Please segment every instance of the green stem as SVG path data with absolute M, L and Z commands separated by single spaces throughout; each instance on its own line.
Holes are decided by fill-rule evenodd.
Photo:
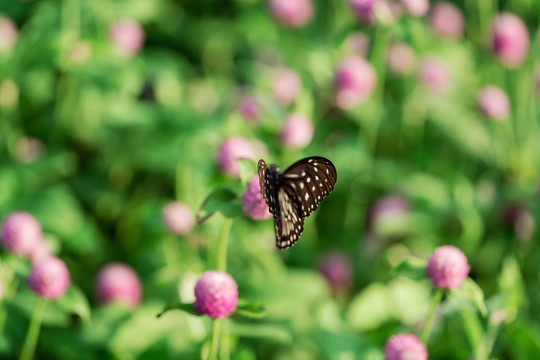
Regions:
M 217 250 L 216 269 L 222 271 L 226 271 L 227 259 L 227 254 L 228 236 L 233 222 L 232 218 L 225 218 L 221 232 L 218 241 Z
M 443 289 L 438 289 L 433 298 L 425 324 L 421 337 L 421 341 L 425 344 L 427 344 L 429 337 L 434 323 L 436 310 L 442 298 L 443 293 Z
M 30 360 L 34 357 L 35 350 L 39 336 L 42 319 L 43 311 L 46 304 L 46 300 L 40 297 L 37 297 L 35 303 L 34 309 L 22 351 L 20 358 L 20 360 Z
M 224 319 L 215 319 L 213 322 L 212 340 L 211 343 L 209 351 L 208 360 L 216 360 L 217 358 L 218 349 L 220 340 L 222 324 Z

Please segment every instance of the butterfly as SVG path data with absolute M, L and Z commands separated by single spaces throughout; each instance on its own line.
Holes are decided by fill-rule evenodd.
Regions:
M 282 173 L 277 165 L 273 164 L 268 167 L 263 159 L 259 160 L 258 165 L 259 184 L 261 193 L 267 204 L 270 212 L 273 216 L 276 240 L 276 246 L 280 249 L 285 249 L 295 244 L 304 229 L 304 218 L 308 216 L 316 209 L 318 205 L 334 188 L 337 178 L 337 173 L 334 165 L 328 159 L 321 157 L 309 157 L 298 161 Z

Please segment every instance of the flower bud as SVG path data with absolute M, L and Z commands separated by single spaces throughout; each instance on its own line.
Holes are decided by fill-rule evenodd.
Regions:
M 221 318 L 229 316 L 236 308 L 238 299 L 238 288 L 234 279 L 227 273 L 220 271 L 207 271 L 199 279 L 195 287 L 195 297 L 194 310 L 202 314 L 205 314 L 212 318 Z
M 105 265 L 101 268 L 96 278 L 95 285 L 95 290 L 97 301 L 101 304 L 105 304 L 116 301 L 122 303 L 127 306 L 133 308 L 139 304 L 141 299 L 141 284 L 137 273 L 127 264 L 117 262 L 113 262 Z
M 241 97 L 236 106 L 238 113 L 246 120 L 252 123 L 256 123 L 259 119 L 261 114 L 261 107 L 258 100 L 254 96 L 246 95 Z
M 346 110 L 351 109 L 363 102 L 372 94 L 375 89 L 377 81 L 377 77 L 373 66 L 360 56 L 349 56 L 341 62 L 336 72 L 335 79 L 335 84 L 336 92 L 335 97 L 337 105 L 341 108 Z
M 272 88 L 274 97 L 278 103 L 284 106 L 289 106 L 295 101 L 299 94 L 301 89 L 301 81 L 299 76 L 294 70 L 287 68 L 282 67 L 276 70 L 273 77 L 273 81 Z
M 246 158 L 255 160 L 255 151 L 254 147 L 247 139 L 237 136 L 226 138 L 218 150 L 216 159 L 219 169 L 226 174 L 236 178 L 240 177 L 240 168 L 238 162 L 238 158 Z
M 295 113 L 290 115 L 286 118 L 280 134 L 282 144 L 286 147 L 296 149 L 301 149 L 307 146 L 312 140 L 314 133 L 314 128 L 310 119 L 302 114 Z
M 242 201 L 242 207 L 243 213 L 249 217 L 254 220 L 265 220 L 271 218 L 272 214 L 270 213 L 266 202 L 262 196 L 260 189 L 259 180 L 258 176 L 254 176 L 247 188 L 245 192 L 241 195 Z
M 483 115 L 492 120 L 499 121 L 505 120 L 509 116 L 510 110 L 510 103 L 505 91 L 495 86 L 489 85 L 482 88 L 479 93 L 477 99 L 477 104 L 478 108 L 483 114 Z
M 361 24 L 366 25 L 370 25 L 374 23 L 375 19 L 375 15 L 374 11 L 375 3 L 380 0 L 349 0 L 349 4 L 355 15 Z
M 411 334 L 401 334 L 397 335 L 393 335 L 388 341 L 385 347 L 385 360 L 427 360 L 428 356 L 427 349 L 418 338 Z
M 432 283 L 435 288 L 450 289 L 460 287 L 467 276 L 470 269 L 467 259 L 461 250 L 453 246 L 446 245 L 440 247 L 435 250 L 429 259 L 426 271 L 427 275 L 431 278 Z
M 454 39 L 462 37 L 465 29 L 465 21 L 461 10 L 453 4 L 449 2 L 441 1 L 443 2 L 437 2 L 433 7 L 430 18 L 430 23 L 432 28 L 436 34 L 442 37 Z
M 292 28 L 299 28 L 308 24 L 312 19 L 314 10 L 311 0 L 270 0 L 269 5 L 270 11 L 274 18 L 283 25 Z
M 340 252 L 332 252 L 324 255 L 319 261 L 318 268 L 320 272 L 324 277 L 331 288 L 334 294 L 349 290 L 353 283 L 353 269 L 351 259 L 346 253 Z
M 510 13 L 501 13 L 493 19 L 492 27 L 491 40 L 492 50 L 496 57 L 506 66 L 510 68 L 514 68 L 519 66 L 523 62 L 527 55 L 529 47 L 529 36 L 528 31 L 523 21 L 515 15 Z
M 427 57 L 421 62 L 419 74 L 420 80 L 425 87 L 429 90 L 439 94 L 447 92 L 449 90 L 451 83 L 451 76 L 448 69 L 446 65 L 443 61 L 436 57 Z
M 65 294 L 70 284 L 70 274 L 64 262 L 56 257 L 50 256 L 33 265 L 28 280 L 28 284 L 31 290 L 39 296 L 49 300 L 53 300 L 60 297 Z
M 169 203 L 163 208 L 162 215 L 163 221 L 168 230 L 172 233 L 176 235 L 184 235 L 188 233 L 192 230 L 195 220 L 194 215 L 189 206 L 183 203 L 174 201 Z
M 130 57 L 138 53 L 144 43 L 145 37 L 144 31 L 138 23 L 130 19 L 123 19 L 117 21 L 111 26 L 109 34 L 113 42 L 120 53 L 128 57 Z
M 378 235 L 390 235 L 398 233 L 403 229 L 407 222 L 409 211 L 409 206 L 407 201 L 399 195 L 386 195 L 379 198 L 370 208 L 367 215 L 367 225 L 366 227 L 369 232 Z
M 1 232 L 1 242 L 4 247 L 7 250 L 17 255 L 24 256 L 29 256 L 37 245 L 42 241 L 42 231 L 39 223 L 31 214 L 24 212 L 13 212 L 7 217 L 3 221 Z

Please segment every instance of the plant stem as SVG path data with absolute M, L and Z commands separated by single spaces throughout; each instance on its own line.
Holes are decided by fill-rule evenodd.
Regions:
M 21 354 L 20 360 L 30 360 L 34 357 L 35 350 L 39 336 L 42 319 L 43 311 L 46 304 L 46 300 L 40 297 L 37 297 L 35 302 L 34 309 L 26 337 Z
M 227 259 L 227 254 L 228 236 L 233 222 L 232 218 L 225 218 L 221 232 L 218 241 L 217 250 L 216 269 L 222 271 L 226 271 Z
M 212 339 L 209 352 L 208 359 L 209 360 L 216 360 L 217 358 L 217 354 L 220 340 L 221 330 L 223 322 L 224 319 L 215 319 L 213 322 Z
M 443 293 L 443 289 L 438 289 L 433 298 L 428 314 L 423 331 L 421 337 L 422 342 L 427 345 L 429 338 L 434 322 L 436 310 L 442 298 Z

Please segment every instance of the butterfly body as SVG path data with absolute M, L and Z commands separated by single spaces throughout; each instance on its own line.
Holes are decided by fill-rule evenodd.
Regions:
M 259 181 L 261 192 L 273 216 L 276 239 L 276 246 L 282 250 L 295 244 L 304 229 L 304 218 L 316 209 L 319 204 L 333 189 L 338 176 L 335 167 L 328 159 L 321 157 L 310 157 L 298 161 L 282 173 L 277 165 L 272 164 L 269 168 L 262 158 L 258 164 Z

